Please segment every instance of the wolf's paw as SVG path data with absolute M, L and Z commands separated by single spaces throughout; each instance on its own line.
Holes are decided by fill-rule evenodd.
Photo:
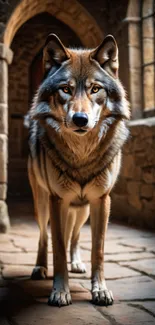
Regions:
M 41 280 L 46 278 L 47 276 L 47 269 L 45 267 L 41 266 L 35 266 L 32 272 L 31 277 L 32 280 Z
M 55 289 L 53 289 L 50 296 L 48 301 L 48 305 L 52 306 L 56 306 L 60 307 L 65 306 L 72 304 L 71 296 L 69 292 L 63 291 L 59 291 Z
M 105 306 L 112 305 L 114 301 L 114 300 L 113 296 L 112 291 L 106 290 L 94 290 L 96 291 L 92 292 L 92 302 L 96 305 Z
M 71 265 L 71 272 L 74 273 L 86 273 L 86 267 L 84 263 L 80 262 L 72 262 Z

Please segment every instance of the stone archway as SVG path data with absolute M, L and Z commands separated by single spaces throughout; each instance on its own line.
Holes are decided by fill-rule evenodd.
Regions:
M 7 25 L 4 35 L 4 43 L 9 47 L 14 36 L 18 29 L 28 20 L 34 16 L 41 13 L 46 12 L 52 15 L 70 27 L 77 35 L 81 41 L 83 45 L 89 47 L 93 47 L 97 46 L 102 39 L 103 35 L 95 20 L 94 19 L 81 4 L 74 0 L 65 1 L 61 0 L 53 1 L 45 0 L 40 2 L 39 0 L 23 0 L 17 7 L 14 11 Z
M 29 184 L 27 172 L 28 139 L 28 131 L 23 124 L 23 117 L 27 112 L 31 104 L 34 93 L 41 82 L 43 74 L 42 71 L 42 49 L 48 34 L 52 31 L 58 35 L 66 46 L 73 46 L 77 47 L 82 45 L 79 39 L 73 31 L 66 25 L 47 13 L 43 13 L 33 17 L 24 23 L 16 33 L 11 44 L 11 47 L 14 53 L 13 61 L 8 70 L 9 85 L 8 89 L 9 93 L 8 101 L 9 113 L 8 111 L 9 133 L 8 150 L 9 154 L 8 171 L 8 192 L 7 196 L 8 206 L 13 216 L 14 208 L 20 200 L 21 204 L 21 210 L 24 205 L 23 202 L 27 202 L 30 207 L 32 199 L 31 196 L 31 190 Z M 39 63 L 36 57 L 40 53 L 40 58 Z M 37 67 L 34 68 L 34 62 L 37 62 Z
M 11 64 L 13 54 L 10 48 L 13 38 L 20 27 L 28 20 L 38 14 L 46 12 L 57 18 L 59 20 L 69 26 L 79 38 L 82 44 L 87 47 L 96 47 L 100 43 L 103 38 L 103 35 L 95 20 L 82 5 L 75 0 L 66 1 L 62 0 L 52 1 L 54 0 L 46 0 L 41 2 L 38 0 L 23 0 L 14 10 L 6 26 L 3 37 L 0 44 L 0 81 L 1 85 L 0 90 L 0 149 L 1 153 L 0 158 L 0 164 L 1 168 L 0 173 L 0 232 L 5 232 L 9 227 L 9 220 L 6 201 L 7 192 L 7 161 L 8 145 L 7 141 L 8 133 L 8 64 Z

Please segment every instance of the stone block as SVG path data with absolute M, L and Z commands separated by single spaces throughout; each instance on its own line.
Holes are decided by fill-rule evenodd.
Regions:
M 138 117 L 139 119 L 142 115 L 141 109 L 142 105 L 142 100 L 140 84 L 141 86 L 141 69 L 139 68 L 130 68 L 130 88 L 132 112 L 132 116 L 137 119 Z
M 131 128 L 131 132 L 132 131 L 134 127 L 135 132 L 137 129 L 139 132 L 138 131 L 139 135 L 141 131 L 146 127 L 150 128 L 150 129 L 154 127 L 155 127 L 155 117 L 150 117 L 152 118 L 147 118 L 135 120 L 132 120 L 128 122 L 128 126 Z M 132 133 L 133 135 L 137 135 L 137 133 L 133 134 L 133 131 Z
M 114 297 L 115 301 L 120 300 L 118 301 L 129 300 L 133 301 L 136 300 L 150 300 L 150 299 L 154 300 L 155 298 L 155 284 L 154 280 L 147 276 L 136 276 L 138 277 L 133 277 L 126 279 L 116 279 L 115 281 L 111 280 L 106 281 L 108 289 L 112 290 Z M 81 282 L 85 288 L 90 290 L 91 286 L 91 285 L 90 281 L 86 280 L 85 279 L 82 283 L 82 280 L 80 280 L 80 284 Z M 127 325 L 125 321 L 123 325 Z
M 141 133 L 141 127 L 138 126 L 138 124 L 132 125 L 132 123 L 131 125 L 132 121 L 129 121 L 128 124 L 130 132 L 132 137 L 137 136 L 139 136 Z
M 148 258 L 154 258 L 154 257 L 153 253 L 147 252 L 138 252 L 134 250 L 133 252 L 127 253 L 128 252 L 124 253 L 115 254 L 106 255 L 105 253 L 105 262 L 120 262 L 125 261 L 129 262 L 130 261 L 134 261 L 135 259 L 135 261 Z M 130 245 L 132 245 L 132 240 L 130 240 Z
M 123 195 L 127 193 L 127 181 L 124 177 L 120 177 L 115 186 L 115 189 L 114 190 L 116 194 L 123 194 Z
M 142 250 L 152 248 L 153 244 L 155 249 L 155 240 L 154 235 L 152 232 L 153 236 L 151 237 L 150 235 L 150 237 L 146 235 L 146 237 L 145 238 L 145 234 L 138 234 L 132 238 L 132 234 L 130 238 L 125 238 L 119 241 L 121 243 L 126 246 L 130 246 L 134 248 L 134 249 L 138 249 L 141 248 Z M 139 255 L 139 259 L 141 255 L 142 257 L 144 253 L 144 252 L 141 252 Z M 150 234 L 151 236 L 151 233 Z M 151 252 L 151 249 L 150 250 Z M 132 260 L 132 257 L 131 258 Z M 130 261 L 130 258 L 129 259 Z
M 152 37 L 148 38 L 144 38 L 143 41 L 143 50 L 144 64 L 148 63 L 153 62 L 154 58 L 154 38 L 150 38 Z
M 130 303 L 120 303 L 118 304 L 114 304 L 113 306 L 109 306 L 109 307 L 105 309 L 104 307 L 97 307 L 97 311 L 98 310 L 106 317 L 111 321 L 111 324 L 128 325 L 145 325 L 154 324 L 154 317 L 143 310 L 135 305 L 132 306 Z
M 11 253 L 21 252 L 22 250 L 19 248 L 14 246 L 14 244 L 10 241 L 8 241 L 4 242 L 6 241 L 1 241 L 1 239 L 2 233 L 0 236 L 0 254 L 3 254 L 4 252 Z
M 143 17 L 146 16 L 153 14 L 153 0 L 146 0 L 148 1 L 144 1 L 143 5 L 142 12 Z
M 143 272 L 148 275 L 154 275 L 155 277 L 155 259 L 144 259 L 146 260 L 133 261 L 121 262 L 120 265 L 128 266 L 133 269 L 140 272 Z
M 140 211 L 142 208 L 142 204 L 139 198 L 137 197 L 139 196 L 134 197 L 133 195 L 129 195 L 128 197 L 128 201 L 130 205 L 134 207 L 136 209 Z
M 152 17 L 148 18 L 143 20 L 143 37 L 145 38 L 144 41 L 144 45 L 145 43 L 145 39 L 148 38 L 153 38 L 154 36 L 154 26 Z
M 155 301 L 139 301 L 135 302 L 132 302 L 133 307 L 135 305 L 141 309 L 142 311 L 143 307 L 146 311 L 147 312 L 151 313 L 149 314 L 153 313 L 151 314 L 155 315 Z
M 144 210 L 148 211 L 147 212 L 148 214 L 149 210 L 155 211 L 155 202 L 154 197 L 152 200 L 142 199 L 143 206 Z
M 0 60 L 0 86 L 1 84 L 0 89 L 0 103 L 2 103 L 7 104 L 8 96 L 8 66 L 6 61 L 4 60 Z
M 4 182 L 4 184 L 0 184 L 0 200 L 5 200 L 6 198 L 7 186 Z
M 6 279 L 11 279 L 25 277 L 30 277 L 32 273 L 33 267 L 34 266 L 26 265 L 5 265 L 2 271 L 3 278 Z M 50 267 L 49 266 L 48 272 L 48 276 L 52 277 L 53 275 L 53 269 Z
M 0 104 L 0 131 L 3 135 L 3 133 L 6 134 L 8 133 L 8 108 L 6 104 Z
M 81 301 L 77 301 L 75 296 L 75 302 L 70 306 L 63 308 L 50 308 L 44 303 L 37 303 L 33 305 L 29 305 L 25 310 L 24 308 L 19 311 L 14 318 L 14 322 L 21 325 L 25 323 L 31 325 L 35 323 L 37 318 L 37 324 L 40 325 L 44 324 L 49 325 L 66 324 L 71 325 L 69 324 L 76 325 L 85 325 L 89 324 L 98 325 L 109 325 L 112 323 L 108 320 L 98 311 L 90 304 L 88 304 L 88 301 L 84 301 L 83 296 L 85 296 L 85 293 L 81 294 Z
M 136 152 L 134 153 L 139 152 L 145 152 L 146 148 L 146 142 L 144 138 L 142 142 L 140 138 L 141 137 L 137 137 L 134 139 L 133 146 L 133 152 Z
M 2 263 L 4 264 L 20 266 L 21 265 L 26 265 L 24 266 L 31 265 L 33 267 L 35 265 L 36 259 L 36 253 L 24 253 L 19 252 L 15 254 L 7 253 L 3 253 L 3 255 L 1 257 Z M 51 266 L 52 259 L 52 255 L 50 259 L 49 257 L 49 263 Z
M 129 218 L 132 214 L 133 215 L 136 217 L 136 213 L 135 209 L 131 206 L 129 205 L 128 200 L 128 196 L 126 195 L 120 195 L 113 192 L 112 195 L 112 199 L 111 214 L 111 218 L 115 220 L 115 219 L 121 221 L 125 222 L 128 224 Z
M 129 43 L 130 41 L 129 45 L 131 46 L 135 46 L 139 47 L 140 45 L 139 30 L 139 26 L 136 24 L 131 22 L 129 25 Z
M 144 152 L 137 152 L 134 158 L 135 158 L 135 165 L 141 167 L 147 167 L 149 165 L 148 162 L 147 158 L 150 158 L 148 157 L 147 156 L 146 151 Z
M 154 186 L 153 186 L 149 184 L 143 184 L 142 186 L 141 184 L 140 192 L 140 196 L 144 198 L 151 199 L 153 195 Z
M 128 182 L 127 186 L 128 196 L 128 200 L 129 204 L 130 204 L 135 208 L 138 210 L 141 210 L 142 206 L 142 204 L 139 197 L 140 193 L 140 185 L 141 183 L 139 182 L 131 181 L 129 182 Z
M 104 248 L 105 254 L 112 254 L 116 253 L 115 254 L 132 252 L 136 251 L 137 253 L 137 248 L 135 249 L 132 247 L 125 245 L 127 246 L 122 245 L 118 241 L 113 240 L 113 242 L 112 240 L 110 244 L 108 241 L 105 241 L 105 250 Z M 85 250 L 91 250 L 91 247 L 89 243 L 83 243 L 79 246 Z M 138 251 L 140 252 L 143 250 L 140 248 L 138 248 Z
M 149 65 L 144 68 L 144 78 L 143 82 L 144 88 L 144 106 L 145 110 L 151 109 L 154 108 L 154 95 L 155 97 L 154 88 L 154 65 Z
M 0 134 L 0 154 L 1 152 L 0 157 L 0 182 L 4 183 L 7 182 L 7 168 L 8 154 L 7 149 L 8 151 L 7 142 L 7 136 L 5 135 Z
M 127 187 L 127 191 L 129 195 L 138 196 L 139 196 L 140 191 L 140 187 L 141 183 L 139 182 L 137 182 L 133 180 L 132 181 L 128 181 Z
M 8 231 L 10 227 L 10 223 L 8 215 L 8 211 L 7 206 L 5 202 L 1 200 L 0 203 L 0 233 L 4 233 Z
M 12 50 L 5 45 L 6 44 L 0 43 L 0 59 L 2 59 L 7 60 L 5 61 L 9 64 L 11 64 L 13 58 L 13 54 Z
M 141 67 L 141 50 L 139 46 L 130 46 L 129 49 L 129 59 L 130 65 L 131 67 L 136 69 Z
M 128 179 L 132 179 L 133 176 L 132 176 L 134 168 L 135 168 L 135 165 L 134 156 L 130 154 L 126 155 L 124 155 L 123 158 L 122 164 L 123 166 L 121 171 L 121 175 L 127 178 Z

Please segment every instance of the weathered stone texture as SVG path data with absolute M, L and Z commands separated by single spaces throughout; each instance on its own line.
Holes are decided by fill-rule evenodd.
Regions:
M 0 200 L 0 233 L 4 233 L 9 229 L 10 225 L 8 214 L 8 211 L 6 203 L 4 201 Z
M 91 236 L 90 225 L 85 225 L 81 231 L 81 246 L 82 260 L 87 262 L 87 273 L 77 274 L 69 272 L 69 283 L 73 304 L 64 308 L 47 307 L 47 303 L 51 290 L 53 273 L 52 258 L 51 253 L 48 254 L 50 264 L 48 270 L 48 278 L 44 281 L 34 281 L 30 279 L 36 256 L 39 231 L 37 225 L 31 219 L 16 217 L 12 222 L 12 227 L 9 233 L 0 235 L 0 258 L 2 267 L 0 271 L 0 305 L 3 312 L 3 318 L 0 317 L 0 325 L 9 325 L 5 321 L 5 319 L 9 320 L 9 324 L 27 325 L 40 325 L 44 324 L 49 325 L 57 325 L 59 324 L 70 325 L 146 325 L 155 324 L 155 284 L 152 278 L 155 274 L 155 255 L 149 251 L 153 252 L 155 248 L 155 241 L 153 233 L 145 230 L 139 230 L 112 223 L 108 226 L 106 242 L 107 247 L 111 253 L 105 255 L 105 261 L 108 257 L 110 261 L 105 263 L 105 274 L 107 286 L 113 293 L 115 299 L 113 306 L 93 306 L 91 303 L 91 282 L 90 278 L 91 268 L 91 257 L 88 250 L 91 250 Z M 119 249 L 120 246 L 124 249 L 124 253 Z M 29 245 L 29 254 L 27 249 Z M 70 270 L 70 263 L 68 267 Z
M 137 224 L 137 225 L 155 229 L 155 144 L 155 118 L 149 118 L 141 120 L 131 121 L 129 124 L 130 132 L 130 136 L 124 148 L 123 153 L 124 151 L 121 174 L 112 194 L 112 216 L 127 221 L 132 224 Z
M 7 63 L 10 64 L 11 64 L 13 56 L 13 54 L 12 50 L 5 45 L 6 44 L 0 43 L 0 58 L 6 60 Z
M 7 139 L 6 135 L 0 134 L 0 182 L 7 182 L 7 162 L 8 158 L 7 143 Z
M 0 184 L 0 200 L 5 200 L 6 198 L 7 185 L 4 183 L 5 184 Z
M 4 60 L 0 60 L 0 103 L 6 103 L 7 105 L 8 94 L 7 94 L 8 78 L 8 66 L 6 61 Z
M 2 134 L 4 134 L 2 133 L 7 134 L 8 130 L 8 108 L 6 104 L 0 104 L 0 133 Z

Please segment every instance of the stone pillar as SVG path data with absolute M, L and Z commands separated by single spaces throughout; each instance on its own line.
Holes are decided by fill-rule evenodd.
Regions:
M 129 62 L 130 84 L 130 98 L 132 110 L 132 119 L 138 119 L 142 117 L 143 116 L 142 105 L 142 85 L 141 64 L 142 66 L 141 57 L 141 49 L 140 28 L 140 18 L 136 17 L 129 17 L 125 20 L 128 22 L 129 45 Z
M 0 43 L 0 232 L 6 232 L 9 228 L 10 223 L 9 220 L 7 205 L 5 201 L 6 200 L 7 190 L 7 173 L 8 151 L 8 66 L 12 61 L 13 54 L 11 50 L 4 45 L 5 44 Z

